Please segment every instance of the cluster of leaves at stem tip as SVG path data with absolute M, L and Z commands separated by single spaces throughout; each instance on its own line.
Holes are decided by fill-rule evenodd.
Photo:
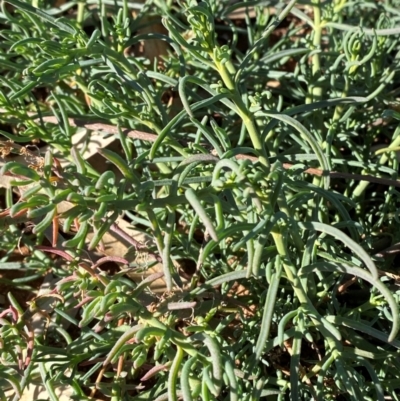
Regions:
M 32 283 L 50 270 L 59 280 L 54 291 L 25 307 L 9 292 L 9 306 L 0 312 L 0 386 L 14 390 L 16 401 L 30 382 L 43 383 L 52 401 L 57 400 L 56 389 L 61 385 L 70 386 L 74 399 L 83 400 L 97 392 L 116 400 L 256 400 L 263 399 L 370 400 L 399 399 L 399 291 L 392 278 L 393 257 L 382 257 L 381 251 L 399 241 L 398 189 L 357 179 L 333 180 L 328 171 L 397 179 L 400 130 L 395 102 L 399 93 L 399 1 L 329 2 L 270 1 L 234 2 L 225 0 L 121 2 L 63 2 L 6 0 L 1 3 L 0 74 L 1 138 L 20 145 L 45 144 L 48 148 L 39 169 L 12 161 L 4 163 L 0 174 L 15 177 L 11 187 L 1 194 L 9 214 L 1 219 L 1 271 L 18 269 L 22 277 L 0 280 L 15 290 L 36 290 Z M 145 263 L 116 256 L 89 262 L 86 252 L 101 249 L 104 234 L 117 227 L 120 218 L 151 237 L 146 245 L 149 258 Z M 98 149 L 110 168 L 100 173 L 74 146 L 74 138 L 81 130 L 70 122 L 78 120 L 115 126 L 121 151 Z M 128 51 L 158 40 L 168 43 L 168 52 L 154 61 Z M 44 332 L 36 336 L 30 323 L 48 297 L 55 299 Z M 125 275 L 131 268 L 142 274 L 159 262 L 163 270 L 138 282 Z M 153 19 L 161 19 L 166 33 L 137 33 Z M 167 286 L 164 298 L 150 292 L 149 285 L 162 276 Z M 22 263 L 9 260 L 22 241 L 31 252 Z M 46 245 L 60 222 L 60 233 L 68 238 L 54 248 Z M 122 270 L 114 275 L 98 269 L 109 260 L 120 263 Z M 124 133 L 138 129 L 156 135 L 151 142 Z M 193 276 L 184 278 L 180 267 L 183 262 L 196 268 Z M 71 205 L 67 211 L 58 212 L 63 201 Z M 323 175 L 308 174 L 307 168 L 319 169 Z M 145 300 L 149 295 L 154 302 L 151 310 Z M 33 231 L 22 224 L 32 220 Z M 24 189 L 17 199 L 13 190 Z M 56 264 L 51 253 L 63 261 Z M 55 116 L 57 125 L 46 119 Z

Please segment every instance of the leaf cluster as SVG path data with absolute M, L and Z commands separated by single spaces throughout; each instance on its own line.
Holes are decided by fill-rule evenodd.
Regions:
M 38 295 L 27 309 L 10 293 L 0 316 L 0 385 L 13 389 L 16 401 L 30 383 L 43 383 L 52 401 L 57 399 L 56 388 L 65 384 L 73 390 L 72 398 L 83 400 L 98 394 L 118 400 L 326 400 L 399 399 L 399 298 L 394 258 L 385 250 L 398 242 L 398 183 L 400 128 L 397 107 L 399 68 L 399 17 L 395 2 L 254 1 L 240 3 L 222 0 L 134 3 L 123 0 L 118 8 L 114 2 L 65 2 L 56 8 L 51 1 L 6 1 L 1 7 L 0 60 L 1 155 L 5 156 L 0 175 L 14 178 L 2 194 L 5 209 L 0 214 L 1 272 L 18 269 L 23 278 L 3 279 L 10 288 L 36 290 L 30 283 L 50 270 L 58 280 L 52 293 Z M 121 233 L 117 219 L 124 220 L 151 238 L 145 245 L 122 233 L 133 247 L 127 255 L 102 256 L 104 236 L 111 231 Z M 75 139 L 84 130 L 91 144 L 91 131 L 114 135 L 120 149 L 98 148 L 106 169 L 90 163 Z M 139 54 L 139 48 L 156 42 L 166 43 L 165 53 L 154 59 Z M 32 253 L 23 263 L 9 261 L 22 241 Z M 23 163 L 6 159 L 23 147 L 27 160 L 40 158 L 40 164 Z M 166 33 L 144 33 L 153 18 L 161 20 Z M 154 293 L 152 283 L 162 277 L 165 282 L 164 295 Z M 39 314 L 46 321 L 45 330 L 37 332 L 32 324 Z M 149 258 L 145 264 L 129 257 L 145 249 Z M 121 267 L 114 275 L 101 267 L 109 261 Z M 33 146 L 46 146 L 44 157 L 31 151 Z M 43 304 L 49 297 L 54 301 L 49 311 Z M 133 281 L 131 271 L 142 277 Z M 159 272 L 148 273 L 158 264 Z

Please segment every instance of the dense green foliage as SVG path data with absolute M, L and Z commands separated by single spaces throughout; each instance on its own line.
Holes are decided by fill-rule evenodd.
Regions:
M 0 215 L 0 281 L 12 289 L 0 314 L 0 386 L 15 390 L 15 401 L 28 383 L 43 383 L 52 401 L 60 384 L 69 386 L 75 399 L 82 400 L 94 393 L 117 400 L 369 400 L 400 399 L 399 320 L 400 291 L 396 279 L 396 256 L 384 250 L 400 241 L 398 176 L 400 133 L 396 108 L 399 89 L 400 14 L 399 1 L 250 1 L 241 3 L 229 0 L 120 2 L 105 0 L 82 2 L 25 1 L 9 0 L 0 4 L 0 131 L 3 178 L 15 177 L 12 186 L 0 193 L 3 211 Z M 103 235 L 116 227 L 117 219 L 123 219 L 153 240 L 132 247 L 128 256 L 101 257 Z M 111 131 L 120 147 L 99 150 L 108 168 L 101 172 L 75 149 L 75 136 L 97 122 L 105 138 Z M 37 290 L 36 280 L 50 271 L 59 280 L 54 291 L 26 306 L 15 300 L 14 291 Z M 34 336 L 31 322 L 46 298 L 55 300 L 44 331 Z M 168 50 L 153 60 L 138 52 L 156 40 L 166 41 Z M 142 274 L 159 262 L 162 271 L 138 282 L 127 276 L 128 269 Z M 161 18 L 166 33 L 145 33 L 150 17 Z M 148 285 L 162 275 L 166 285 L 163 296 L 151 293 Z M 36 146 L 48 146 L 41 164 L 32 166 Z M 122 269 L 113 273 L 99 270 L 102 262 L 118 262 Z M 11 259 L 22 243 L 29 251 L 23 262 Z M 12 155 L 24 149 L 28 164 L 12 161 Z M 149 255 L 144 262 L 129 256 L 143 251 Z M 6 272 L 19 269 L 19 278 L 7 278 Z M 58 206 L 66 201 L 71 208 L 61 213 Z M 54 239 L 59 227 L 63 242 Z M 97 249 L 97 262 L 91 259 Z

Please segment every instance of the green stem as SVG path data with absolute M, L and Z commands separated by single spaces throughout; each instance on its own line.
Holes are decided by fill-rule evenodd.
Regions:
M 172 290 L 172 278 L 170 266 L 170 257 L 169 252 L 165 253 L 165 247 L 163 238 L 157 218 L 153 210 L 148 208 L 146 209 L 148 217 L 151 223 L 153 230 L 154 236 L 158 250 L 159 254 L 163 256 L 163 265 L 164 277 L 166 282 L 167 290 L 170 291 Z
M 325 154 L 327 155 L 327 159 L 331 169 L 331 163 L 330 159 L 332 151 L 332 144 L 338 127 L 338 123 L 343 113 L 344 107 L 340 104 L 335 107 L 334 114 L 326 137 L 325 144 Z M 345 82 L 345 86 L 343 91 L 341 95 L 342 99 L 346 97 L 348 93 L 348 81 L 346 78 Z
M 254 148 L 259 154 L 259 159 L 261 163 L 268 169 L 270 168 L 270 164 L 264 146 L 262 145 L 261 138 L 258 128 L 255 123 L 252 113 L 248 110 L 230 74 L 226 65 L 214 59 L 215 64 L 224 83 L 227 88 L 232 92 L 233 96 L 233 100 L 239 111 L 239 114 L 242 119 L 245 126 L 249 134 Z
M 306 99 L 306 104 L 309 104 L 318 101 L 322 100 L 322 87 L 316 84 L 317 80 L 320 75 L 321 67 L 320 57 L 320 53 L 316 52 L 312 55 L 312 84 L 309 88 L 309 93 Z M 314 51 L 317 51 L 321 49 L 322 26 L 321 21 L 321 7 L 320 0 L 312 0 L 314 17 L 314 26 L 313 47 Z M 322 117 L 321 113 L 314 112 L 315 125 L 317 132 L 323 132 L 323 124 Z M 313 182 L 314 185 L 319 186 L 322 181 L 320 177 L 314 177 Z
M 287 250 L 285 239 L 287 236 L 287 232 L 285 232 L 285 236 L 282 235 L 281 229 L 276 225 L 271 232 L 273 238 L 279 255 L 281 256 L 287 280 L 289 281 L 301 305 L 308 314 L 310 318 L 328 342 L 330 348 L 333 350 L 338 348 L 338 342 L 334 337 L 332 332 L 333 326 L 330 330 L 323 325 L 327 321 L 321 322 L 323 320 L 316 309 L 307 296 L 302 285 L 294 266 L 290 260 L 289 254 Z
M 81 26 L 82 26 L 84 19 L 85 5 L 85 0 L 82 0 L 78 2 L 77 17 L 77 23 Z
M 281 232 L 279 228 L 275 227 L 271 232 L 279 255 L 282 257 L 283 264 L 288 281 L 292 284 L 295 293 L 302 306 L 308 305 L 309 301 L 301 285 L 300 281 L 295 272 L 294 267 L 291 263 L 287 252 L 286 245 Z
M 314 50 L 320 49 L 321 45 L 322 30 L 321 17 L 321 9 L 320 0 L 312 0 L 314 16 L 314 31 L 313 44 Z M 306 103 L 311 103 L 322 99 L 322 88 L 319 86 L 313 86 L 309 92 L 311 92 L 306 100 Z M 320 59 L 320 53 L 315 53 L 312 57 L 312 75 L 315 81 L 320 73 L 321 68 Z

